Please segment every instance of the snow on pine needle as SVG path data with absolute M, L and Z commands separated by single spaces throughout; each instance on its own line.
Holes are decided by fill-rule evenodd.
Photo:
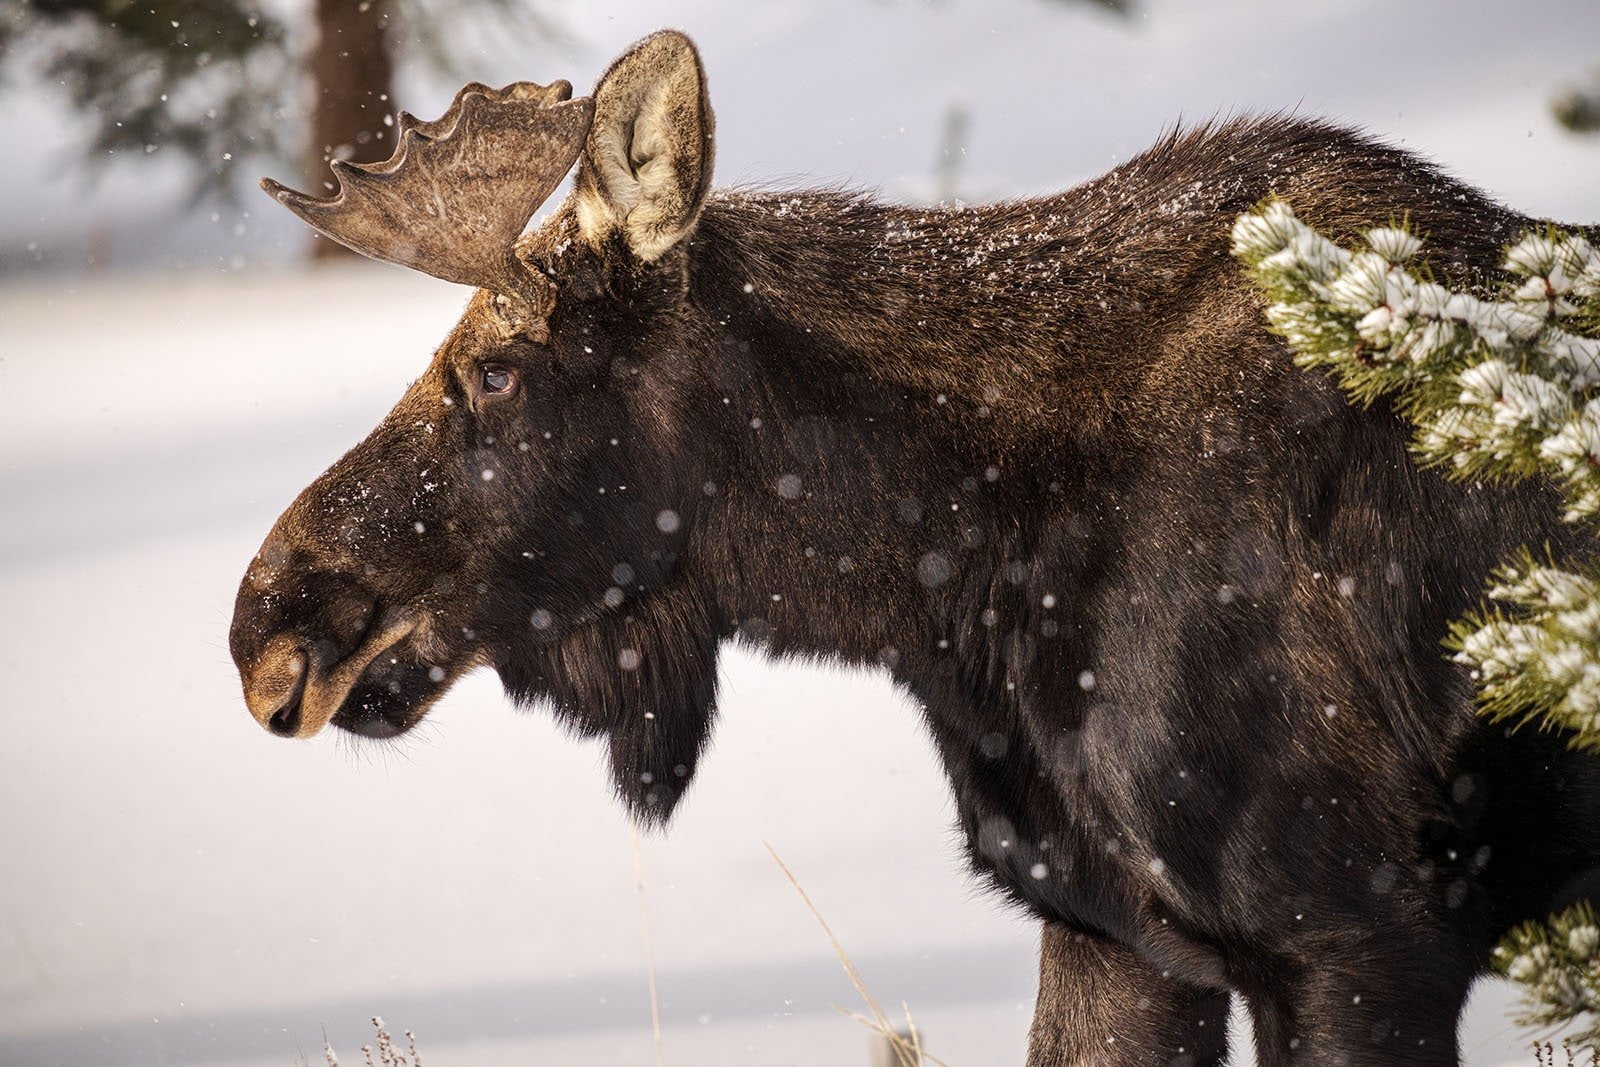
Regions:
M 1505 251 L 1506 278 L 1491 297 L 1453 290 L 1433 281 L 1418 259 L 1425 242 L 1399 224 L 1367 230 L 1355 251 L 1339 247 L 1301 222 L 1285 202 L 1273 200 L 1237 219 L 1232 246 L 1267 296 L 1270 326 L 1290 343 L 1301 366 L 1326 368 L 1359 403 L 1387 395 L 1418 427 L 1415 448 L 1423 461 L 1464 477 L 1514 478 L 1546 474 L 1568 491 L 1568 521 L 1600 515 L 1600 395 L 1600 298 L 1600 252 L 1585 238 L 1556 231 L 1530 232 Z
M 1447 645 L 1455 651 L 1454 659 L 1470 668 L 1483 713 L 1494 719 L 1528 720 L 1570 731 L 1572 747 L 1600 752 L 1600 581 L 1593 572 L 1582 574 L 1537 561 L 1527 549 L 1497 573 L 1488 593 L 1493 605 L 1453 624 Z
M 1494 951 L 1493 969 L 1528 991 L 1524 1014 L 1517 1021 L 1524 1026 L 1537 1027 L 1559 1026 L 1580 1015 L 1589 1014 L 1592 1023 L 1586 1031 L 1569 1036 L 1571 1042 L 1586 1048 L 1600 1047 L 1600 1022 L 1593 1021 L 1600 1006 L 1600 922 L 1589 903 L 1581 903 L 1551 920 L 1550 924 L 1526 923 L 1514 929 Z

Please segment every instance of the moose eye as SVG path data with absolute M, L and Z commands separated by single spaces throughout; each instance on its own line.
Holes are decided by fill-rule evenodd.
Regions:
M 516 378 L 512 371 L 502 367 L 494 366 L 484 366 L 480 372 L 480 384 L 482 391 L 486 394 L 508 394 L 514 390 L 516 383 Z

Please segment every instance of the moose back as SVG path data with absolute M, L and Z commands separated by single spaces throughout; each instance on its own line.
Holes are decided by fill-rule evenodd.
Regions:
M 339 190 L 319 200 L 266 181 L 267 191 L 322 233 L 360 251 L 478 289 L 459 324 L 387 419 L 300 495 L 267 536 L 240 589 L 230 638 L 251 713 L 274 734 L 307 738 L 328 725 L 377 739 L 409 730 L 464 671 L 492 666 L 515 701 L 543 703 L 578 731 L 606 739 L 618 795 L 640 820 L 663 822 L 690 783 L 713 722 L 718 646 L 724 641 L 885 669 L 918 700 L 950 779 L 974 869 L 1042 922 L 1040 995 L 1031 1037 L 1030 1064 L 1221 1064 L 1229 991 L 1248 1003 L 1263 1064 L 1454 1064 L 1461 1002 L 1505 929 L 1584 893 L 1600 835 L 1596 765 L 1545 734 L 1509 734 L 1474 717 L 1467 677 L 1440 653 L 1447 622 L 1475 602 L 1485 576 L 1516 544 L 1563 539 L 1548 492 L 1452 484 L 1408 461 L 1405 429 L 1384 406 L 1356 410 L 1322 377 L 1296 370 L 1227 249 L 1233 218 L 1272 193 L 1336 236 L 1407 213 L 1456 280 L 1485 270 L 1527 222 L 1412 156 L 1333 126 L 1290 118 L 1236 120 L 1175 133 L 1107 175 L 1053 197 L 973 208 L 907 208 L 841 192 L 713 192 L 713 118 L 699 55 L 684 35 L 664 31 L 636 44 L 579 100 L 567 84 L 467 85 L 439 121 L 400 116 L 398 148 L 386 164 L 334 164 Z M 572 194 L 532 233 L 522 229 L 575 163 Z

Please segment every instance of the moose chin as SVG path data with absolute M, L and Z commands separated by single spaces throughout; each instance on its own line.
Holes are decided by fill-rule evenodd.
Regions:
M 250 712 L 273 734 L 306 739 L 329 725 L 376 738 L 405 732 L 469 668 L 492 666 L 513 700 L 546 706 L 581 733 L 606 738 L 619 799 L 641 820 L 663 823 L 690 784 L 714 719 L 718 646 L 733 638 L 773 652 L 884 668 L 918 701 L 949 777 L 974 870 L 1042 923 L 1041 975 L 1029 1064 L 1221 1064 L 1230 992 L 1247 1003 L 1262 1064 L 1457 1064 L 1456 1016 L 1497 940 L 1511 925 L 1585 896 L 1600 845 L 1600 765 L 1549 733 L 1509 733 L 1474 716 L 1468 677 L 1439 652 L 1448 621 L 1475 604 L 1485 574 L 1520 543 L 1579 549 L 1547 488 L 1454 484 L 1408 460 L 1405 427 L 1385 405 L 1356 409 L 1322 376 L 1297 370 L 1227 248 L 1234 217 L 1273 194 L 1324 231 L 1344 237 L 1405 212 L 1436 252 L 1442 281 L 1477 276 L 1529 222 L 1414 156 L 1329 124 L 1273 116 L 1181 129 L 1105 176 L 1054 196 L 975 207 L 908 208 L 845 192 L 712 191 L 713 119 L 702 63 L 690 39 L 669 30 L 638 42 L 577 100 L 568 84 L 467 85 L 437 122 L 399 116 L 399 145 L 387 163 L 334 165 L 336 195 L 316 199 L 267 180 L 266 191 L 321 233 L 358 251 L 476 289 L 462 318 L 390 415 L 289 505 L 248 567 L 230 636 Z M 574 165 L 572 193 L 536 230 L 523 228 Z

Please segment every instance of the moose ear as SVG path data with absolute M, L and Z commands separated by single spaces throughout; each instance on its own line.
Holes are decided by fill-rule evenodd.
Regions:
M 619 232 L 634 255 L 643 262 L 655 261 L 691 230 L 708 190 L 712 166 L 714 118 L 706 95 L 702 66 L 694 44 L 677 31 L 660 31 L 639 42 L 609 67 L 594 91 L 595 114 L 582 156 L 574 194 L 580 233 L 597 247 Z

